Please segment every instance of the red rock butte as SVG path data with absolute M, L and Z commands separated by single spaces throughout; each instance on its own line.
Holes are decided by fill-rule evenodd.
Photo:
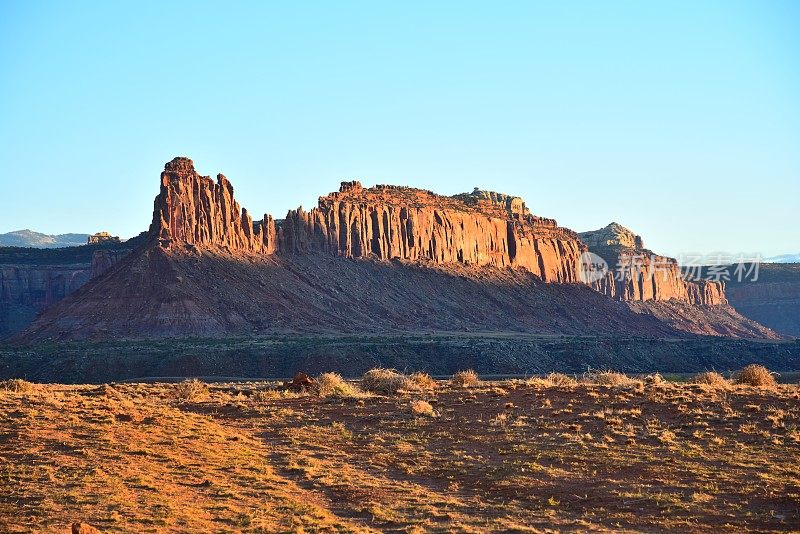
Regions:
M 450 197 L 438 195 L 430 191 L 401 186 L 379 185 L 365 189 L 359 181 L 342 182 L 339 191 L 319 198 L 318 205 L 310 211 L 292 210 L 279 222 L 266 213 L 258 222 L 235 201 L 233 187 L 224 175 L 218 173 L 216 182 L 197 173 L 191 158 L 177 157 L 165 165 L 150 230 L 164 248 L 185 245 L 261 254 L 322 252 L 342 257 L 416 261 L 436 265 L 458 264 L 524 269 L 550 283 L 576 283 L 582 281 L 582 255 L 588 248 L 574 231 L 558 226 L 555 220 L 532 215 L 521 198 L 479 189 Z M 621 266 L 591 286 L 609 296 L 623 300 L 677 300 L 702 305 L 725 304 L 723 285 L 717 282 L 689 282 L 684 280 L 674 259 L 656 255 L 642 247 L 640 237 L 615 248 L 609 242 L 603 245 L 604 256 L 611 266 Z
M 342 182 L 339 191 L 320 197 L 317 206 L 307 212 L 298 207 L 279 220 L 267 214 L 257 221 L 235 201 L 233 185 L 221 173 L 215 180 L 197 173 L 190 158 L 175 158 L 164 166 L 150 229 L 133 250 L 100 250 L 92 262 L 92 280 L 46 310 L 16 338 L 25 342 L 49 340 L 251 335 L 278 333 L 449 332 L 519 332 L 528 334 L 677 337 L 692 334 L 774 338 L 776 333 L 740 315 L 726 303 L 721 283 L 684 281 L 675 261 L 644 250 L 642 240 L 618 231 L 611 236 L 581 236 L 551 220 L 533 215 L 520 197 L 479 190 L 448 197 L 409 187 L 380 185 L 364 189 L 358 181 Z M 583 279 L 587 249 L 602 255 L 612 265 L 641 255 L 646 258 L 590 284 Z

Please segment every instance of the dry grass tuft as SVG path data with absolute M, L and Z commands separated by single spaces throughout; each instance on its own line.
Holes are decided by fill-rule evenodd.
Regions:
M 8 380 L 0 381 L 0 390 L 7 391 L 15 393 L 29 393 L 35 390 L 36 385 L 32 383 L 22 379 L 10 379 Z
M 176 384 L 173 394 L 176 399 L 184 401 L 197 401 L 206 398 L 209 394 L 209 389 L 207 384 L 197 379 L 188 379 Z
M 361 383 L 362 388 L 367 391 L 391 395 L 407 388 L 409 381 L 407 376 L 392 369 L 377 368 L 368 371 L 362 376 Z
M 706 385 L 715 388 L 723 388 L 730 385 L 729 381 L 719 373 L 715 371 L 706 371 L 696 375 L 690 379 L 690 383 Z
M 480 380 L 478 374 L 473 370 L 463 370 L 454 374 L 451 379 L 451 384 L 454 386 L 464 388 L 473 387 L 479 384 Z
M 644 383 L 648 385 L 660 385 L 666 382 L 660 373 L 656 372 L 656 373 L 644 376 Z
M 405 389 L 410 389 L 414 388 L 423 391 L 432 391 L 438 388 L 438 384 L 428 373 L 422 372 L 416 372 L 408 376 L 408 382 L 406 385 Z
M 757 387 L 774 388 L 777 386 L 774 373 L 771 373 L 766 367 L 755 364 L 751 364 L 732 374 L 732 379 L 734 383 L 748 385 Z
M 276 399 L 281 397 L 281 392 L 275 389 L 259 389 L 254 391 L 251 395 L 251 399 L 257 402 L 263 402 Z
M 346 382 L 339 374 L 331 372 L 319 374 L 316 380 L 316 383 L 312 391 L 318 396 L 322 398 L 334 397 L 339 398 L 356 398 L 362 396 L 362 392 L 354 386 Z
M 610 386 L 631 386 L 640 384 L 640 382 L 629 377 L 625 374 L 609 370 L 591 370 L 584 374 L 583 381 L 592 384 Z
M 534 377 L 528 380 L 528 384 L 535 385 L 540 385 L 548 387 L 567 387 L 577 385 L 577 380 L 573 377 L 563 373 L 551 373 L 544 377 Z
M 424 400 L 415 400 L 410 403 L 410 410 L 412 414 L 433 417 L 437 415 L 435 411 L 430 403 Z
M 564 386 L 572 386 L 577 384 L 577 380 L 572 376 L 561 373 L 550 373 L 546 378 L 548 382 L 549 382 L 555 386 L 563 387 Z

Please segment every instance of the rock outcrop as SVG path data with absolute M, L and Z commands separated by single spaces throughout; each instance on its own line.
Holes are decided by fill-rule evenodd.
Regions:
M 218 174 L 216 182 L 205 176 L 200 176 L 195 170 L 192 160 L 178 157 L 166 164 L 161 177 L 160 193 L 155 199 L 153 220 L 150 230 L 165 248 L 176 242 L 203 247 L 219 247 L 234 251 L 272 253 L 276 249 L 274 220 L 267 216 L 259 223 L 255 224 L 246 209 L 242 209 L 233 197 L 233 187 L 223 174 Z
M 725 266 L 704 267 L 698 270 L 695 266 L 685 268 L 685 274 L 694 278 L 725 281 L 725 295 L 730 304 L 741 314 L 778 332 L 800 338 L 800 263 L 738 263 Z
M 121 241 L 118 236 L 113 236 L 109 233 L 105 231 L 102 231 L 88 236 L 87 243 L 89 245 L 105 243 L 120 243 Z
M 291 210 L 278 224 L 269 214 L 257 222 L 234 200 L 232 184 L 220 173 L 216 182 L 197 173 L 190 159 L 176 158 L 166 165 L 161 177 L 161 191 L 156 199 L 151 232 L 163 247 L 184 244 L 201 247 L 268 254 L 278 252 L 291 254 L 317 252 L 350 258 L 418 261 L 442 265 L 455 263 L 476 266 L 524 268 L 548 282 L 580 282 L 580 256 L 585 248 L 574 232 L 557 226 L 556 221 L 531 215 L 519 197 L 477 190 L 472 193 L 449 197 L 437 195 L 429 191 L 405 187 L 380 185 L 364 189 L 359 182 L 343 182 L 339 191 L 320 198 L 316 208 Z
M 344 257 L 418 261 L 441 265 L 458 263 L 466 265 L 523 268 L 549 282 L 569 283 L 580 281 L 580 257 L 584 247 L 574 232 L 557 226 L 556 221 L 530 215 L 520 199 L 500 194 L 480 191 L 471 195 L 441 196 L 429 191 L 405 187 L 379 185 L 371 188 L 363 188 L 359 182 L 343 182 L 339 191 L 320 198 L 317 207 L 308 212 L 301 209 L 290 211 L 279 227 L 279 251 L 294 252 L 321 251 Z
M 609 270 L 602 278 L 591 283 L 594 288 L 610 297 L 625 301 L 662 301 L 675 300 L 696 305 L 714 306 L 726 303 L 723 283 L 708 280 L 690 281 L 685 279 L 676 260 L 665 256 L 658 255 L 646 248 L 641 237 L 617 223 L 612 223 L 604 228 L 578 234 L 584 243 L 589 246 L 589 251 L 603 258 L 608 265 Z

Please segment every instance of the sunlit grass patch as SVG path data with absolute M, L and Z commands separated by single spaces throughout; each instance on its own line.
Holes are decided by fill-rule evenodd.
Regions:
M 37 385 L 22 379 L 11 379 L 0 381 L 0 390 L 15 393 L 21 393 L 19 394 L 30 393 L 36 389 Z
M 729 386 L 730 382 L 721 374 L 715 371 L 706 371 L 696 375 L 689 380 L 690 383 L 695 384 L 699 384 L 709 386 L 713 388 L 724 388 Z

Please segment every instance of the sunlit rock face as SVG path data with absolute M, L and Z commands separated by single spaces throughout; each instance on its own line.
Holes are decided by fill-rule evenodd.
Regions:
M 574 232 L 557 226 L 556 221 L 531 215 L 521 198 L 477 189 L 472 193 L 448 197 L 413 188 L 381 185 L 364 189 L 359 182 L 343 182 L 339 191 L 320 198 L 317 206 L 309 211 L 299 208 L 288 212 L 285 219 L 277 223 L 269 214 L 257 222 L 234 200 L 233 187 L 221 173 L 216 181 L 198 174 L 189 158 L 176 158 L 166 165 L 161 177 L 161 190 L 155 202 L 151 232 L 165 248 L 178 244 L 266 254 L 320 252 L 351 258 L 393 259 L 428 262 L 440 265 L 455 263 L 467 265 L 524 268 L 548 282 L 580 282 L 580 255 L 585 248 Z
M 713 306 L 727 303 L 722 282 L 706 280 L 692 281 L 686 280 L 683 276 L 677 262 L 674 258 L 658 255 L 646 248 L 641 237 L 618 223 L 612 223 L 603 228 L 578 234 L 583 242 L 588 246 L 590 252 L 597 254 L 607 262 L 610 271 L 602 278 L 591 283 L 594 288 L 609 296 L 626 301 L 666 301 L 672 299 L 697 305 Z

